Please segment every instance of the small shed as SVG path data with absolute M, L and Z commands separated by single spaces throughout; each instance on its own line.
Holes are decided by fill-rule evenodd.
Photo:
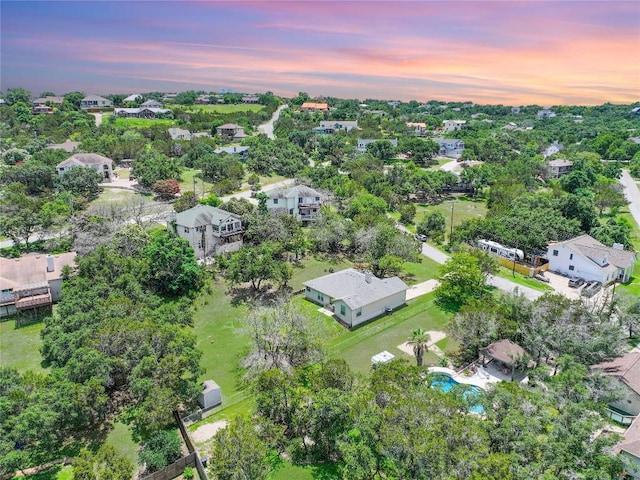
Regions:
M 198 402 L 203 409 L 209 409 L 219 405 L 222 403 L 221 392 L 221 388 L 215 381 L 211 380 L 207 380 L 203 382 L 203 390 L 198 398 Z
M 371 357 L 371 362 L 374 364 L 383 363 L 387 363 L 394 359 L 395 357 L 394 355 L 387 351 L 383 351 Z

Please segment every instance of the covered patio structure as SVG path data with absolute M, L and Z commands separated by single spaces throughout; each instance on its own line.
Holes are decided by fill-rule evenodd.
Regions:
M 512 381 L 522 381 L 526 376 L 526 368 L 529 366 L 528 355 L 524 348 L 506 339 L 502 339 L 495 342 L 484 348 L 480 349 L 480 355 L 483 368 L 492 374 L 491 370 L 495 371 L 496 376 L 506 377 Z

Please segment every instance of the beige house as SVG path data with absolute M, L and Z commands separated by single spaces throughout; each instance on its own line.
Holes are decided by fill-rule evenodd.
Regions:
M 550 160 L 547 164 L 547 178 L 559 178 L 571 172 L 573 168 L 573 162 L 565 159 L 556 159 L 554 160 Z
M 235 141 L 240 141 L 249 136 L 244 132 L 244 127 L 234 124 L 224 124 L 216 128 L 217 135 L 228 137 Z
M 286 189 L 276 189 L 268 192 L 267 209 L 270 213 L 294 216 L 297 220 L 306 224 L 313 222 L 321 218 L 322 196 L 319 192 L 309 187 L 303 185 L 299 185 L 294 187 Z
M 443 130 L 446 132 L 452 132 L 461 130 L 462 128 L 466 123 L 466 121 L 462 120 L 444 120 L 443 123 Z
M 67 265 L 71 267 L 75 265 L 76 252 L 54 255 L 31 255 L 14 259 L 0 258 L 0 318 L 20 312 L 25 312 L 42 308 L 50 308 L 52 304 L 61 299 L 62 274 L 63 267 Z
M 92 168 L 98 172 L 102 177 L 104 182 L 111 182 L 113 178 L 113 160 L 103 156 L 93 153 L 76 153 L 56 166 L 56 172 L 60 175 L 73 168 L 81 167 Z
M 80 105 L 82 109 L 86 109 L 109 108 L 113 106 L 111 101 L 103 97 L 96 95 L 88 95 L 82 99 Z
M 194 251 L 196 258 L 204 258 L 211 255 L 217 255 L 227 252 L 239 251 L 243 244 L 242 239 L 243 229 L 240 217 L 215 207 L 199 204 L 192 208 L 176 214 L 168 220 L 168 229 L 188 241 Z
M 306 298 L 332 311 L 337 319 L 347 327 L 352 328 L 386 313 L 390 312 L 406 303 L 406 293 L 408 286 L 398 277 L 380 279 L 367 272 L 363 272 L 349 268 L 304 283 Z
M 63 101 L 64 101 L 64 97 L 54 96 L 47 96 L 45 97 L 41 97 L 36 99 L 32 102 L 34 106 L 43 106 L 48 104 L 57 105 L 62 105 Z
M 426 123 L 422 122 L 407 122 L 406 125 L 410 130 L 412 130 L 413 135 L 416 136 L 421 137 L 426 136 L 427 132 L 427 127 Z

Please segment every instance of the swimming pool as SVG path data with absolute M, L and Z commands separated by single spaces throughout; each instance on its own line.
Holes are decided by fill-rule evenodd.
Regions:
M 431 383 L 431 388 L 436 388 L 443 392 L 449 392 L 456 386 L 461 385 L 461 384 L 448 375 L 443 373 L 435 375 Z M 471 396 L 471 399 L 476 398 L 483 393 L 479 386 L 462 384 L 468 388 L 463 392 L 463 397 L 468 400 Z M 472 404 L 469 409 L 472 413 L 483 414 L 484 413 L 484 409 L 482 405 Z

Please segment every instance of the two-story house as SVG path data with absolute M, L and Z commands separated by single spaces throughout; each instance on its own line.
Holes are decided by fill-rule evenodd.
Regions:
M 221 136 L 225 136 L 235 141 L 240 141 L 248 136 L 244 131 L 244 127 L 235 124 L 227 123 L 229 124 L 224 124 L 216 128 L 217 134 Z
M 54 96 L 48 96 L 44 97 L 41 97 L 36 99 L 32 102 L 34 106 L 34 107 L 48 105 L 62 105 L 63 101 L 64 101 L 64 97 Z
M 443 130 L 446 132 L 451 132 L 458 131 L 462 129 L 462 126 L 466 124 L 466 121 L 462 120 L 444 120 L 443 123 Z
M 433 140 L 440 145 L 439 155 L 448 157 L 455 158 L 459 157 L 464 149 L 464 141 L 457 139 L 438 138 Z
M 239 159 L 243 161 L 247 158 L 249 151 L 250 147 L 246 146 L 228 146 L 224 147 L 219 147 L 214 150 L 214 154 L 220 154 L 224 153 L 230 155 L 236 155 Z
M 571 172 L 573 168 L 573 162 L 565 159 L 557 159 L 548 161 L 547 166 L 547 178 L 559 178 Z
M 292 215 L 299 221 L 306 223 L 314 222 L 321 217 L 322 197 L 320 193 L 309 187 L 303 185 L 299 185 L 288 189 L 278 189 L 268 192 L 267 208 L 270 213 L 279 214 Z
M 556 113 L 549 109 L 542 109 L 537 112 L 537 118 L 540 119 L 545 119 L 552 118 L 556 117 Z
M 543 153 L 542 153 L 544 158 L 546 158 L 556 154 L 563 150 L 564 146 L 555 140 L 551 145 L 544 149 Z
M 215 207 L 199 204 L 192 208 L 176 214 L 168 219 L 168 229 L 189 242 L 195 253 L 196 258 L 202 258 L 212 255 L 217 255 L 227 252 L 239 251 L 243 244 L 242 240 L 243 230 L 241 217 Z
M 93 153 L 76 153 L 56 166 L 56 172 L 60 175 L 73 168 L 81 167 L 88 168 L 92 168 L 98 172 L 102 177 L 104 182 L 111 182 L 113 179 L 113 160 L 109 158 Z
M 426 136 L 427 132 L 427 127 L 426 123 L 422 122 L 407 122 L 406 125 L 412 132 L 414 136 L 421 137 Z
M 394 139 L 358 139 L 356 149 L 359 152 L 366 152 L 367 145 L 374 142 L 381 141 L 390 143 L 393 148 L 397 148 L 398 144 L 398 139 L 396 138 Z
M 343 131 L 347 133 L 354 129 L 358 129 L 358 122 L 356 121 L 328 120 L 330 121 L 321 121 L 319 126 L 313 129 L 313 131 L 318 134 L 333 134 L 339 131 Z
M 82 99 L 80 105 L 82 109 L 107 108 L 109 108 L 113 106 L 112 102 L 106 98 L 96 95 L 88 95 Z

